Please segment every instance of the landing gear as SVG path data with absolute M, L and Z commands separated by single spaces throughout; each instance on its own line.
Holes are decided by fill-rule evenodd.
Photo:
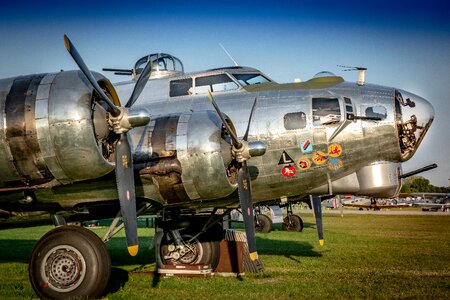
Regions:
M 298 215 L 294 215 L 293 212 L 293 208 L 291 203 L 288 203 L 286 207 L 287 213 L 287 217 L 283 218 L 282 230 L 287 231 L 294 231 L 301 232 L 303 229 L 303 220 Z
M 303 220 L 297 215 L 289 215 L 288 213 L 288 216 L 284 218 L 282 226 L 282 230 L 289 231 L 294 231 L 301 232 L 303 229 Z
M 219 261 L 220 255 L 220 245 L 218 241 L 211 241 L 195 238 L 192 240 L 193 236 L 189 234 L 184 234 L 181 236 L 182 240 L 182 244 L 177 246 L 173 239 L 168 239 L 163 237 L 164 233 L 160 232 L 161 238 L 161 246 L 157 249 L 158 261 L 158 265 L 193 264 L 211 265 L 212 269 L 215 269 Z
M 181 228 L 158 228 L 155 237 L 155 251 L 158 266 L 166 265 L 189 264 L 193 264 L 210 265 L 213 270 L 217 267 L 220 257 L 220 242 L 223 237 L 223 232 L 221 226 L 215 225 L 203 232 L 201 224 L 205 224 L 203 217 L 203 222 L 198 222 L 200 218 L 190 218 L 187 222 L 188 225 Z
M 29 265 L 29 278 L 33 288 L 39 297 L 56 299 L 67 298 L 80 298 L 78 297 L 98 298 L 105 289 L 109 280 L 111 270 L 111 266 L 109 254 L 105 245 L 102 241 L 96 234 L 89 230 L 78 226 L 60 226 L 50 231 L 41 238 L 35 246 L 33 250 Z
M 267 233 L 271 232 L 272 228 L 272 220 L 267 216 L 263 214 L 257 214 L 256 218 L 255 227 L 255 231 L 259 233 Z

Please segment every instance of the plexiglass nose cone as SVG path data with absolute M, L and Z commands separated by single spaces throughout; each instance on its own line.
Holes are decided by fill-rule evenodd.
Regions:
M 429 128 L 434 118 L 434 109 L 430 102 L 419 96 L 403 90 L 397 90 L 395 93 L 395 102 L 397 118 L 397 127 L 399 135 L 401 156 L 403 161 L 405 161 L 411 158 L 417 149 Z

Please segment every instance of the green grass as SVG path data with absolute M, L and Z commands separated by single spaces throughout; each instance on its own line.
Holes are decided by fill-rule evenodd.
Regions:
M 260 274 L 247 273 L 243 278 L 163 278 L 159 280 L 152 275 L 155 266 L 153 250 L 148 250 L 153 229 L 139 229 L 140 239 L 140 253 L 135 259 L 127 255 L 123 234 L 112 239 L 108 245 L 113 263 L 112 279 L 107 297 L 111 299 L 266 299 L 306 298 L 323 299 L 391 298 L 434 299 L 450 299 L 450 216 L 405 216 L 371 215 L 324 215 L 325 244 L 322 248 L 318 245 L 313 216 L 309 214 L 301 214 L 306 226 L 302 234 L 276 230 L 268 234 L 258 234 L 257 243 L 260 256 L 266 271 Z M 28 281 L 27 262 L 34 244 L 51 226 L 40 227 L 0 230 L 0 299 L 28 299 L 36 297 Z M 103 234 L 106 229 L 94 229 L 99 235 Z

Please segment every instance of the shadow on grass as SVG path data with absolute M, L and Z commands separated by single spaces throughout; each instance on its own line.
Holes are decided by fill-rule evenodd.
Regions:
M 134 257 L 129 256 L 126 245 L 126 239 L 121 237 L 116 237 L 107 244 L 113 266 L 111 270 L 111 274 L 109 282 L 104 295 L 115 293 L 125 286 L 129 280 L 130 273 L 142 271 L 153 277 L 152 287 L 156 288 L 160 280 L 159 276 L 151 264 L 155 263 L 155 258 L 154 249 L 149 249 L 150 240 L 141 239 L 140 247 L 138 255 Z M 275 255 L 283 256 L 299 264 L 301 257 L 320 257 L 321 254 L 313 250 L 313 246 L 310 243 L 287 240 L 275 240 L 268 238 L 258 236 L 257 241 L 258 251 L 260 255 Z M 5 262 L 9 262 L 28 263 L 33 248 L 37 240 L 14 240 L 10 239 L 2 240 L 0 237 L 0 263 Z M 128 272 L 125 266 L 129 266 L 138 265 L 138 267 Z M 147 269 L 151 266 L 151 270 Z M 243 280 L 239 277 L 238 280 Z
M 277 240 L 273 240 L 269 238 L 256 237 L 258 253 L 262 255 L 275 255 L 284 256 L 290 258 L 293 256 L 308 257 L 318 257 L 322 256 L 322 254 L 313 250 L 314 247 L 309 243 L 305 242 L 301 242 L 288 240 L 283 241 Z
M 272 225 L 272 231 L 283 231 L 282 228 L 282 224 L 280 223 L 276 223 Z M 311 223 L 305 222 L 303 224 L 303 229 L 308 228 L 316 228 L 316 224 L 315 223 Z M 294 230 L 293 232 L 295 232 Z
M 6 239 L 6 240 L 0 238 L 0 262 L 11 262 L 28 263 L 33 248 L 37 241 L 38 240 L 10 240 Z
M 257 242 L 258 252 L 263 255 L 299 256 L 310 257 L 319 257 L 321 254 L 313 250 L 313 246 L 310 243 L 287 240 L 283 241 L 257 236 Z M 135 258 L 128 255 L 125 238 L 113 238 L 108 244 L 108 248 L 112 263 L 117 266 L 122 265 L 141 265 L 141 267 L 155 262 L 154 249 L 149 249 L 148 244 L 141 244 L 138 255 Z M 28 263 L 32 250 L 37 241 L 35 240 L 20 240 L 0 239 L 0 262 L 15 262 Z
M 126 238 L 122 237 L 115 237 L 109 241 L 107 245 L 111 259 L 112 264 L 117 266 L 134 265 L 140 265 L 141 270 L 145 265 L 150 264 L 155 262 L 154 249 L 149 249 L 149 239 L 145 237 L 140 238 L 139 243 L 139 250 L 137 256 L 133 257 L 128 254 Z
M 125 286 L 129 279 L 129 273 L 126 271 L 122 269 L 113 267 L 111 270 L 111 273 L 109 281 L 107 286 L 104 292 L 103 291 L 103 296 L 106 296 L 107 294 L 114 293 L 118 291 Z
M 27 228 L 45 225 L 52 225 L 53 223 L 50 217 L 48 216 L 42 216 L 44 217 L 40 217 L 33 219 L 28 219 L 25 217 L 12 217 L 8 219 L 0 221 L 0 230 L 6 229 L 23 228 Z

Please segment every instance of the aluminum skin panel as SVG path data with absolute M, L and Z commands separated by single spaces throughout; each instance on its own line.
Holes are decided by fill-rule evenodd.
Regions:
M 102 155 L 95 137 L 92 121 L 91 95 L 93 90 L 91 86 L 80 71 L 68 71 L 57 74 L 50 89 L 48 104 L 48 124 L 51 143 L 55 156 L 51 158 L 58 162 L 66 177 L 58 179 L 64 182 L 71 182 L 97 178 L 107 174 L 114 169 L 114 165 L 106 160 Z M 94 74 L 98 79 L 103 78 L 98 74 Z
M 221 123 L 220 119 L 215 112 L 209 111 L 202 111 L 192 113 L 187 121 L 188 127 L 182 120 L 187 117 L 181 117 L 177 131 L 177 157 L 181 164 L 182 168 L 182 179 L 185 190 L 191 200 L 210 199 L 214 199 L 227 196 L 235 190 L 237 186 L 230 183 L 226 171 L 222 155 L 221 130 Z
M 13 157 L 10 150 L 9 145 L 6 140 L 6 120 L 5 107 L 6 99 L 8 95 L 13 84 L 15 78 L 10 78 L 6 79 L 0 80 L 0 187 L 4 182 L 11 181 L 19 181 L 21 178 L 13 162 Z

